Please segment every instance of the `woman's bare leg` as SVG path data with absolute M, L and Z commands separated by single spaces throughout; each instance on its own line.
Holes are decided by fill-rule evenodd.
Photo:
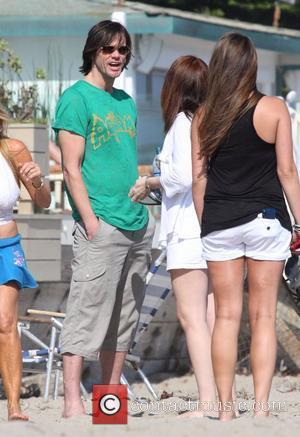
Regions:
M 237 354 L 238 335 L 242 311 L 244 271 L 244 258 L 239 258 L 234 260 L 213 262 L 208 262 L 209 273 L 211 282 L 215 297 L 216 309 L 216 320 L 212 340 L 212 355 L 214 374 L 218 392 L 220 405 L 220 409 L 219 414 L 220 420 L 231 420 L 235 415 L 232 395 Z
M 207 319 L 209 328 L 211 335 L 212 336 L 213 331 L 216 317 L 215 312 L 216 314 L 215 301 L 214 295 L 212 291 L 210 291 L 208 295 L 207 315 Z M 233 384 L 232 391 L 232 397 L 233 401 L 236 401 L 236 388 L 235 379 Z M 240 415 L 238 411 L 236 411 L 236 415 Z
M 202 409 L 207 411 L 210 405 L 215 402 L 216 395 L 211 358 L 211 336 L 207 316 L 207 293 L 208 285 L 207 270 L 195 269 L 191 270 L 185 269 L 170 270 L 171 275 L 172 287 L 175 294 L 177 307 L 177 313 L 179 320 L 186 335 L 187 344 L 190 357 L 195 375 L 199 396 L 200 406 L 199 410 L 192 415 L 203 415 Z
M 28 416 L 23 414 L 20 407 L 20 392 L 22 373 L 22 367 L 21 344 L 19 335 L 17 330 L 18 308 L 18 296 L 19 292 L 17 286 L 13 282 L 0 286 L 0 372 L 2 377 L 4 388 L 8 402 L 8 420 L 28 420 Z
M 215 323 L 216 315 L 215 301 L 213 291 L 212 292 L 209 288 L 209 291 L 207 299 L 207 322 L 211 335 L 212 335 Z
M 251 331 L 251 346 L 250 353 L 251 365 L 253 376 L 255 400 L 256 401 L 254 413 L 256 415 L 269 416 L 268 402 L 271 385 L 275 367 L 277 343 L 275 327 L 276 315 L 276 308 L 279 285 L 282 275 L 284 263 L 280 261 L 260 261 L 251 259 L 247 259 L 248 271 L 249 297 L 249 315 Z

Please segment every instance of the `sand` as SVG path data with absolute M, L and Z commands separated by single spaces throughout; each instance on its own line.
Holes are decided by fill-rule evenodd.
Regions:
M 171 397 L 157 403 L 149 398 L 149 394 L 142 383 L 133 384 L 133 388 L 137 396 L 147 399 L 151 404 L 144 403 L 141 409 L 145 412 L 137 414 L 137 404 L 130 404 L 130 413 L 128 419 L 128 425 L 93 425 L 91 415 L 83 416 L 71 419 L 62 419 L 61 414 L 63 399 L 61 395 L 57 400 L 50 399 L 47 403 L 41 398 L 32 398 L 22 401 L 24 410 L 30 417 L 30 423 L 7 423 L 6 418 L 6 401 L 0 401 L 0 437 L 41 436 L 79 437 L 84 436 L 132 436 L 137 437 L 142 435 L 163 437 L 167 436 L 174 437 L 198 435 L 209 436 L 215 436 L 272 437 L 287 436 L 291 437 L 300 435 L 300 376 L 276 376 L 273 381 L 273 385 L 270 399 L 274 410 L 269 418 L 252 418 L 252 411 L 247 411 L 238 418 L 226 423 L 218 422 L 213 412 L 208 413 L 210 417 L 200 418 L 186 418 L 174 411 L 185 406 L 193 405 L 192 401 L 196 399 L 196 387 L 193 375 L 174 377 L 166 375 L 160 377 L 161 381 L 154 384 L 156 391 L 161 395 L 165 390 Z M 250 406 L 253 399 L 252 381 L 251 376 L 238 375 L 237 380 L 237 399 L 240 407 Z M 86 401 L 87 411 L 91 413 L 91 401 Z M 189 404 L 183 403 L 189 399 L 192 399 Z

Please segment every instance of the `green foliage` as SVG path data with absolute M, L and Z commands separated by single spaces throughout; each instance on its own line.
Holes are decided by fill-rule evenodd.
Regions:
M 144 3 L 164 7 L 168 7 L 191 11 L 215 16 L 263 24 L 266 25 L 272 25 L 273 20 L 274 6 L 275 0 L 245 0 L 241 1 L 235 0 L 188 0 L 143 0 Z M 280 27 L 293 28 L 299 30 L 300 16 L 300 0 L 296 0 L 295 6 L 286 3 L 280 2 L 281 14 Z
M 35 74 L 36 79 L 41 80 L 45 80 L 46 78 L 46 74 L 45 70 L 41 68 L 37 68 Z
M 10 48 L 9 49 L 8 43 L 4 39 L 0 38 L 0 68 L 2 71 L 2 78 L 7 71 L 11 74 L 16 75 L 19 77 L 22 70 L 22 68 L 21 61 L 19 57 L 15 55 L 14 51 Z
M 39 102 L 39 96 L 37 84 L 25 84 L 22 80 L 21 76 L 22 68 L 21 60 L 8 45 L 7 41 L 1 38 L 0 39 L 0 103 L 12 119 L 20 121 L 34 121 L 44 123 L 46 117 L 42 106 Z M 46 75 L 44 69 L 38 68 L 35 72 L 35 79 L 46 79 Z M 18 85 L 16 86 L 12 85 L 14 80 Z

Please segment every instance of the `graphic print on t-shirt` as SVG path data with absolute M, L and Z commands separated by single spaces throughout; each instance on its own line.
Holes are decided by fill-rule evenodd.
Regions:
M 134 138 L 136 134 L 135 124 L 130 114 L 121 116 L 117 115 L 110 111 L 105 118 L 99 117 L 97 114 L 93 113 L 92 118 L 91 141 L 94 150 L 98 149 L 102 145 L 114 138 L 116 142 L 120 143 L 121 141 L 119 134 L 122 133 L 128 134 L 130 138 Z

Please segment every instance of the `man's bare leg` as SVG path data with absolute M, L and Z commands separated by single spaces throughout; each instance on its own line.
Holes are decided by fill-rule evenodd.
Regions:
M 63 417 L 68 418 L 75 415 L 86 414 L 85 409 L 81 397 L 80 389 L 80 385 L 83 362 L 83 357 L 67 353 L 63 355 L 63 364 L 64 386 L 64 404 Z
M 120 384 L 120 379 L 123 367 L 127 352 L 103 350 L 100 355 L 100 362 L 102 370 L 102 384 Z

